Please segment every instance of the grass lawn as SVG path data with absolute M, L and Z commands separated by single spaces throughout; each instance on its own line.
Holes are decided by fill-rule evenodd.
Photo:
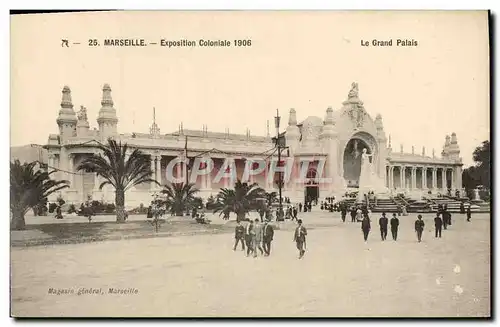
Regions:
M 33 224 L 27 225 L 26 231 L 11 231 L 11 245 L 16 247 L 23 246 L 81 243 L 108 240 L 115 240 L 136 238 L 159 237 L 178 235 L 187 235 L 201 233 L 216 233 L 232 231 L 234 227 L 221 225 L 209 225 L 199 224 L 187 217 L 185 220 L 172 221 L 165 222 L 164 219 L 157 234 L 154 228 L 149 221 L 128 221 L 125 223 L 119 224 L 115 222 L 94 222 L 90 223 L 86 222 L 58 223 Z

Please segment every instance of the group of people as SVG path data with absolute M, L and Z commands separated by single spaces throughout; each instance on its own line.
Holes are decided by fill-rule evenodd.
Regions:
M 267 219 L 262 223 L 257 219 L 248 221 L 244 226 L 241 222 L 237 222 L 235 229 L 235 241 L 233 249 L 235 252 L 240 242 L 243 251 L 246 251 L 247 256 L 257 257 L 259 253 L 264 256 L 269 256 L 271 253 L 271 245 L 274 235 L 274 229 Z M 366 206 L 354 206 L 349 208 L 345 202 L 333 203 L 325 203 L 321 205 L 337 205 L 336 209 L 341 212 L 341 219 L 344 223 L 348 212 L 350 212 L 352 222 L 361 221 L 361 228 L 365 243 L 367 242 L 372 226 L 371 220 L 372 214 L 370 208 Z M 300 202 L 298 206 L 288 207 L 286 211 L 286 216 L 292 220 L 296 220 L 298 225 L 295 230 L 293 239 L 299 252 L 299 260 L 303 257 L 306 251 L 306 244 L 307 230 L 303 225 L 301 219 L 297 219 L 297 212 L 303 208 Z M 388 230 L 390 227 L 392 239 L 397 242 L 400 223 L 398 216 L 402 213 L 393 213 L 390 220 L 384 211 L 378 221 L 381 239 L 383 241 L 387 240 Z M 440 238 L 442 234 L 442 228 L 446 230 L 448 226 L 452 225 L 452 216 L 446 205 L 439 205 L 434 219 L 435 237 Z M 425 227 L 425 223 L 420 213 L 414 224 L 414 228 L 418 242 L 422 242 L 422 237 Z M 470 222 L 471 216 L 471 209 L 469 205 L 468 208 L 463 210 L 467 215 L 467 221 Z
M 446 205 L 443 206 L 439 205 L 434 219 L 435 235 L 436 238 L 441 238 L 443 227 L 445 231 L 448 226 L 452 225 L 452 216 Z M 379 224 L 382 241 L 386 240 L 389 223 L 390 225 L 393 240 L 396 241 L 399 227 L 399 220 L 395 212 L 389 222 L 384 211 L 381 218 L 379 218 Z M 371 227 L 370 214 L 363 214 L 363 219 L 361 223 L 361 229 L 363 233 L 364 241 L 367 242 Z M 425 226 L 425 223 L 422 218 L 422 214 L 419 214 L 414 224 L 414 228 L 417 237 L 417 241 L 421 242 Z M 471 216 L 470 205 L 467 211 L 467 221 L 470 222 Z
M 253 257 L 257 257 L 259 250 L 261 255 L 268 256 L 271 254 L 271 244 L 273 240 L 274 232 L 274 228 L 267 220 L 262 223 L 257 219 L 251 220 L 244 227 L 238 220 L 235 230 L 235 241 L 233 249 L 235 252 L 239 244 L 241 241 L 242 250 L 245 251 L 247 256 L 253 255 Z
M 386 212 L 382 212 L 382 216 L 379 220 L 379 224 L 382 242 L 387 239 L 389 220 L 386 216 Z M 367 242 L 368 238 L 371 228 L 371 221 L 369 215 L 365 214 L 361 222 L 361 229 L 363 233 L 363 237 L 365 242 Z M 391 232 L 393 240 L 396 241 L 398 233 L 399 225 L 399 220 L 396 214 L 394 213 L 390 221 Z
M 235 230 L 235 241 L 233 251 L 236 251 L 240 242 L 242 251 L 246 251 L 246 255 L 248 258 L 251 254 L 255 259 L 259 253 L 263 256 L 270 256 L 271 252 L 271 246 L 274 235 L 274 227 L 266 220 L 263 224 L 257 219 L 253 220 L 250 220 L 245 226 L 238 220 Z M 294 241 L 299 252 L 299 260 L 304 256 L 306 249 L 306 243 L 307 229 L 302 224 L 302 219 L 297 220 L 298 225 L 295 230 L 293 241 Z

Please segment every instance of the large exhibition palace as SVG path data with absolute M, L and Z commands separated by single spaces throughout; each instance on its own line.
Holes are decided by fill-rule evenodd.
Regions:
M 444 136 L 444 147 L 438 157 L 433 150 L 426 153 L 425 148 L 417 150 L 412 147 L 410 153 L 403 152 L 403 147 L 394 150 L 384 128 L 381 115 L 370 116 L 360 99 L 357 83 L 353 83 L 346 99 L 339 110 L 328 108 L 324 119 L 312 115 L 300 121 L 294 109 L 290 109 L 287 128 L 283 134 L 287 149 L 281 155 L 292 164 L 292 169 L 306 169 L 305 179 L 292 174 L 290 179 L 283 181 L 283 195 L 295 202 L 303 201 L 306 196 L 320 199 L 360 188 L 360 180 L 363 152 L 370 156 L 371 176 L 366 186 L 377 194 L 402 193 L 413 195 L 431 192 L 437 194 L 461 188 L 462 162 L 455 132 Z M 221 187 L 230 187 L 237 178 L 241 179 L 246 166 L 253 160 L 263 160 L 271 167 L 280 166 L 274 139 L 271 135 L 261 136 L 238 134 L 211 132 L 205 127 L 201 130 L 187 130 L 181 126 L 174 133 L 162 134 L 154 118 L 149 133 L 118 133 L 118 115 L 113 103 L 110 86 L 105 84 L 102 90 L 101 108 L 97 118 L 98 128 L 90 128 L 85 107 L 75 112 L 69 86 L 63 87 L 61 106 L 57 120 L 59 134 L 50 134 L 47 145 L 49 166 L 58 169 L 58 178 L 70 180 L 70 188 L 62 191 L 61 195 L 68 203 L 83 203 L 90 195 L 93 199 L 114 202 L 114 190 L 108 186 L 99 191 L 100 180 L 93 173 L 77 172 L 76 167 L 85 157 L 98 152 L 96 145 L 112 137 L 140 150 L 151 158 L 151 168 L 154 173 L 153 177 L 162 184 L 168 183 L 167 168 L 172 160 L 200 158 L 210 159 L 214 166 L 211 174 L 197 177 L 195 181 L 202 197 L 215 196 Z M 134 187 L 127 196 L 127 207 L 150 202 L 152 193 L 158 190 L 158 186 L 152 183 Z M 269 191 L 277 188 L 277 177 L 272 169 L 266 169 L 262 174 L 249 176 L 249 181 L 254 182 Z M 184 160 L 177 163 L 174 172 L 180 178 L 189 174 L 193 167 Z M 236 173 L 228 177 L 217 179 L 215 175 L 229 163 L 236 168 Z M 322 183 L 320 177 L 328 178 L 330 182 Z

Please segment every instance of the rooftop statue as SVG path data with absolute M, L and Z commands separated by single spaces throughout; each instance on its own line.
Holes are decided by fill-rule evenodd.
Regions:
M 348 99 L 355 98 L 357 98 L 359 92 L 358 83 L 354 82 L 353 82 L 350 90 L 348 95 Z
M 83 105 L 82 107 L 81 105 L 80 110 L 77 115 L 78 116 L 78 120 L 88 121 L 86 120 L 88 120 L 87 115 L 87 110 Z

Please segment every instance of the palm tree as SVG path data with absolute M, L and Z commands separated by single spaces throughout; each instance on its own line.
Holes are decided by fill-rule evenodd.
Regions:
M 129 148 L 127 144 L 119 143 L 110 138 L 107 144 L 100 144 L 96 147 L 103 153 L 95 154 L 86 158 L 78 165 L 77 170 L 81 170 L 89 172 L 95 172 L 97 176 L 101 176 L 104 180 L 99 187 L 100 190 L 106 185 L 112 185 L 115 190 L 115 201 L 117 222 L 124 222 L 126 213 L 124 208 L 125 200 L 125 192 L 132 187 L 144 183 L 149 183 L 153 182 L 159 184 L 156 180 L 152 179 L 151 161 L 149 157 L 143 154 L 140 150 L 136 149 L 127 156 Z
M 48 172 L 35 169 L 36 162 L 21 164 L 19 160 L 10 163 L 10 209 L 12 214 L 11 229 L 16 230 L 24 230 L 26 225 L 24 216 L 30 208 L 35 208 L 46 201 L 47 197 L 53 193 L 65 188 L 69 187 L 69 182 L 64 180 L 57 180 L 51 179 L 51 175 L 56 171 Z
M 233 212 L 237 214 L 237 222 L 245 219 L 246 214 L 252 210 L 256 210 L 260 207 L 259 200 L 265 197 L 265 193 L 264 189 L 260 188 L 257 183 L 250 184 L 241 182 L 239 179 L 235 184 L 233 189 L 222 188 L 218 194 L 214 212 L 226 213 Z
M 266 198 L 269 206 L 271 206 L 273 203 L 278 201 L 278 196 L 277 192 L 266 192 L 265 195 Z
M 171 185 L 165 185 L 162 193 L 166 195 L 166 200 L 165 200 L 167 209 L 169 210 L 171 214 L 175 214 L 177 216 L 182 216 L 186 210 L 191 208 L 191 206 L 195 201 L 195 194 L 200 191 L 195 187 L 195 184 L 176 183 Z

